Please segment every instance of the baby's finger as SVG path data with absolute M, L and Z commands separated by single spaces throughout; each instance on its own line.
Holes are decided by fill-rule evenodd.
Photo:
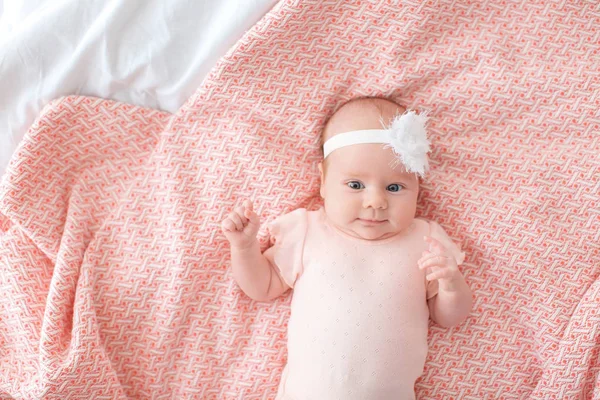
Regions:
M 419 269 L 424 270 L 422 269 L 430 268 L 435 266 L 440 267 L 446 267 L 447 263 L 447 259 L 445 257 L 437 255 L 435 255 L 431 257 L 423 260 L 423 259 L 419 261 L 418 266 L 419 264 Z
M 221 226 L 224 231 L 226 231 L 231 232 L 236 230 L 236 226 L 235 225 L 231 219 L 228 218 L 222 222 Z
M 244 216 L 245 212 L 247 208 L 244 204 L 237 206 L 234 210 L 234 212 L 240 215 L 240 216 Z
M 239 217 L 242 222 L 243 226 L 244 225 L 246 224 L 248 220 L 246 216 L 245 215 L 246 210 L 244 206 L 240 206 L 234 209 L 234 213 Z
M 259 226 L 260 222 L 259 217 L 255 212 L 250 210 L 251 211 L 247 211 L 247 215 L 246 216 L 248 219 L 248 223 L 252 225 L 256 225 Z
M 236 228 L 236 230 L 240 231 L 243 230 L 244 226 L 244 223 L 241 216 L 234 212 L 235 213 L 231 213 L 229 217 L 231 221 L 235 224 Z
M 251 212 L 253 211 L 253 203 L 248 199 L 246 199 L 243 204 L 246 210 L 246 214 L 248 211 Z
M 429 245 L 429 249 L 430 251 L 435 253 L 442 254 L 446 251 L 446 248 L 436 239 L 430 236 L 425 236 L 424 239 Z
M 445 278 L 449 278 L 451 275 L 451 271 L 448 270 L 450 269 L 444 268 L 437 268 L 432 272 L 427 275 L 426 278 L 429 281 L 441 279 Z
M 425 250 L 422 254 L 421 258 L 418 260 L 418 264 L 420 265 L 430 260 L 444 261 L 439 257 L 445 257 L 442 255 Z
M 426 260 L 432 258 L 439 256 L 439 254 L 437 253 L 432 252 L 428 250 L 424 250 L 422 253 L 421 258 L 418 260 L 421 262 Z

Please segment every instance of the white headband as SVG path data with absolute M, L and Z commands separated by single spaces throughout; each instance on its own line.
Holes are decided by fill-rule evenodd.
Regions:
M 391 167 L 395 168 L 400 162 L 410 172 L 416 173 L 423 177 L 428 167 L 427 154 L 430 150 L 430 144 L 428 140 L 425 126 L 428 119 L 426 113 L 418 114 L 414 111 L 408 111 L 402 115 L 397 115 L 387 129 L 379 129 L 351 131 L 335 135 L 324 143 L 323 149 L 325 158 L 336 149 L 356 144 L 379 143 L 387 144 L 384 148 L 391 147 L 398 159 L 396 164 Z

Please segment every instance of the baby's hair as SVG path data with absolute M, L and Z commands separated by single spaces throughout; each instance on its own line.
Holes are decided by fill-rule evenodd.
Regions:
M 338 106 L 326 122 L 320 134 L 319 141 L 319 146 L 322 156 L 323 154 L 323 147 L 325 140 L 327 136 L 327 131 L 331 123 L 334 119 L 336 115 L 340 110 L 349 106 L 358 106 L 362 108 L 366 106 L 373 106 L 377 108 L 381 117 L 383 117 L 383 108 L 381 105 L 382 102 L 387 102 L 392 104 L 400 108 L 405 108 L 399 104 L 395 101 L 389 98 L 381 96 L 364 96 L 362 97 L 354 98 Z

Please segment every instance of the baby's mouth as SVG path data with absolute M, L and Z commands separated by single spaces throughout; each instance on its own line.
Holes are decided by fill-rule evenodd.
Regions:
M 379 225 L 385 223 L 387 220 L 366 219 L 362 218 L 358 218 L 358 221 L 366 225 Z

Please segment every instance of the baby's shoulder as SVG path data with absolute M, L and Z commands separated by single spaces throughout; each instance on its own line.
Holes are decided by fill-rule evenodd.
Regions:
M 420 217 L 414 219 L 419 222 L 417 222 L 421 227 L 421 228 L 426 230 L 430 233 L 428 234 L 435 237 L 441 234 L 446 235 L 444 228 L 439 223 L 434 220 L 433 220 Z
M 310 236 L 309 232 L 319 231 L 320 227 L 324 226 L 326 217 L 322 208 L 315 210 L 309 210 L 305 208 L 299 208 L 276 217 L 273 221 L 267 224 L 268 232 L 272 235 L 290 235 L 298 238 Z
M 430 230 L 432 221 L 429 220 L 421 217 L 418 217 L 413 220 L 414 227 L 415 225 L 415 230 L 419 232 L 420 233 L 427 234 Z
M 302 247 L 307 233 L 307 225 L 306 209 L 296 209 L 296 210 L 280 215 L 266 225 L 270 244 L 273 245 L 277 243 L 280 248 L 288 248 L 298 246 Z
M 305 223 L 311 225 L 318 224 L 324 222 L 326 216 L 322 207 L 315 210 L 309 210 L 305 208 L 299 208 L 278 217 L 277 220 L 286 221 L 286 222 Z
M 307 216 L 307 210 L 303 208 L 299 208 L 284 214 L 282 214 L 276 217 L 275 218 L 272 223 L 292 223 L 301 221 L 306 220 Z

